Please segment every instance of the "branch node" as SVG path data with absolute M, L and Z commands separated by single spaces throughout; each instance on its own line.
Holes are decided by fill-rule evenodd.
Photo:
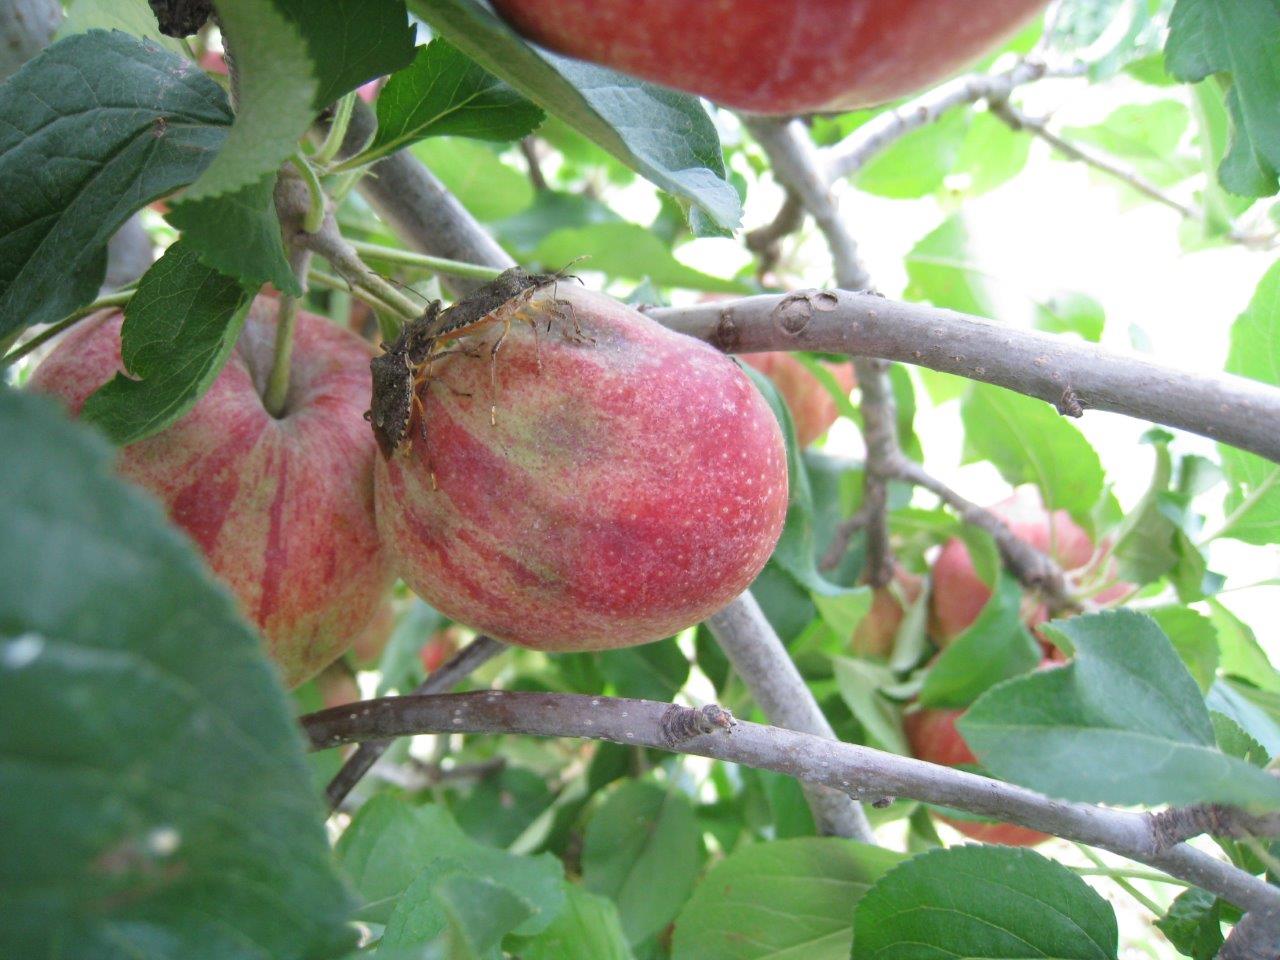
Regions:
M 1084 413 L 1084 403 L 1073 388 L 1067 387 L 1054 405 L 1060 415 L 1079 419 Z
M 673 703 L 663 714 L 660 723 L 661 734 L 666 744 L 673 747 L 699 736 L 710 734 L 721 728 L 730 734 L 737 721 L 730 712 L 716 704 L 708 704 L 700 708 L 686 707 Z
M 773 310 L 773 320 L 779 329 L 792 336 L 798 336 L 807 328 L 815 312 L 833 312 L 839 305 L 838 295 L 832 291 L 818 290 L 801 290 L 789 294 L 781 299 Z
M 734 317 L 734 310 L 730 307 L 725 307 L 720 313 L 711 342 L 713 346 L 725 353 L 734 353 L 740 341 L 741 331 Z

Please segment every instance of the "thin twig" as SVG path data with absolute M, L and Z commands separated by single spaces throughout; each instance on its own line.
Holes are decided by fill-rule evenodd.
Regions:
M 22 343 L 0 359 L 0 369 L 5 368 L 85 318 L 101 310 L 127 305 L 136 291 L 131 288 L 96 298 L 93 302 L 77 309 L 61 320 L 56 322 Z
M 304 228 L 310 207 L 310 193 L 305 183 L 296 176 L 288 176 L 283 169 L 276 184 L 275 202 L 285 242 L 293 248 L 307 250 L 324 258 L 351 287 L 366 290 L 388 305 L 405 321 L 421 314 L 421 308 L 384 279 L 368 268 L 348 241 L 342 236 L 331 213 L 326 213 L 319 228 L 313 231 Z
M 503 651 L 506 645 L 482 634 L 453 656 L 422 682 L 412 693 L 416 696 L 446 693 L 482 665 Z M 326 788 L 326 798 L 332 811 L 337 808 L 390 745 L 391 739 L 367 739 L 345 762 Z
M 384 221 L 411 247 L 423 253 L 456 261 L 505 269 L 515 265 L 514 261 L 428 169 L 409 151 L 403 150 L 376 163 L 358 185 L 360 192 Z M 376 119 L 372 110 L 362 103 L 355 103 L 343 153 L 359 149 L 376 131 Z M 456 278 L 449 285 L 455 292 L 465 294 L 481 284 L 479 280 Z
M 1205 889 L 1247 911 L 1280 915 L 1280 889 L 1185 843 L 1156 854 L 1150 822 L 1145 815 L 1088 804 L 1059 801 L 1012 784 L 838 740 L 745 721 L 711 727 L 673 744 L 662 721 L 672 705 L 655 701 L 548 693 L 486 691 L 477 693 L 384 698 L 334 708 L 303 717 L 301 723 L 314 749 L 332 748 L 346 743 L 428 733 L 486 733 L 588 738 L 691 754 L 773 771 L 844 792 L 858 799 L 872 800 L 887 796 L 904 797 L 999 819 L 1103 849 L 1156 868 Z
M 1024 130 L 1043 140 L 1068 159 L 1083 163 L 1124 183 L 1150 199 L 1171 209 L 1187 219 L 1200 222 L 1205 220 L 1204 212 L 1176 199 L 1136 172 L 1126 168 L 1105 157 L 1087 150 L 1063 138 L 1049 130 L 1044 119 L 1029 117 L 1007 102 L 993 102 L 990 111 L 1014 130 Z
M 1110 873 L 1106 875 L 1136 901 L 1157 917 L 1162 916 L 1165 911 L 1149 897 L 1137 889 L 1127 876 L 1117 873 Z M 1099 868 L 1106 870 L 1105 861 L 1095 852 L 1085 845 L 1077 844 L 1077 849 Z
M 1001 326 L 983 319 L 933 307 L 849 292 L 808 290 L 690 306 L 648 310 L 646 315 L 671 328 L 705 340 L 731 353 L 800 350 L 877 357 L 914 364 L 1003 387 L 1047 401 L 1062 410 L 1105 410 L 1205 436 L 1280 462 L 1280 433 L 1272 426 L 1280 420 L 1280 389 L 1261 382 L 1225 374 L 1200 374 L 1060 336 Z
M 807 130 L 797 121 L 751 119 L 746 124 L 768 155 L 776 177 L 793 191 L 819 227 L 830 250 L 837 286 L 850 291 L 869 289 L 871 277 L 859 257 L 856 240 L 841 217 Z M 858 380 L 867 460 L 863 480 L 863 506 L 867 546 L 864 579 L 874 587 L 883 587 L 892 579 L 894 563 L 888 531 L 888 491 L 883 466 L 899 452 L 895 405 L 886 363 L 858 356 L 853 363 Z
M 883 112 L 857 128 L 846 138 L 823 152 L 822 158 L 829 180 L 834 181 L 855 173 L 874 157 L 910 133 L 936 122 L 952 110 L 984 101 L 1005 101 L 1014 89 L 1048 76 L 1060 77 L 1079 76 L 1086 67 L 1080 62 L 1063 68 L 1050 69 L 1044 62 L 1024 58 L 1006 71 L 994 74 L 976 74 L 952 80 L 897 108 Z
M 821 737 L 834 738 L 835 734 L 813 695 L 751 593 L 747 591 L 721 611 L 706 619 L 706 625 L 770 722 L 779 726 Z M 805 784 L 805 794 L 820 833 L 874 842 L 872 830 L 861 808 L 847 796 L 828 787 Z
M 928 490 L 957 512 L 962 520 L 987 532 L 995 541 L 1005 566 L 1023 585 L 1040 593 L 1053 612 L 1063 612 L 1075 609 L 1076 605 L 1068 592 L 1062 569 L 1052 558 L 1018 537 L 1006 523 L 993 513 L 971 502 L 928 473 L 917 463 L 899 454 L 888 467 L 889 475 Z
M 435 273 L 480 280 L 489 280 L 494 278 L 501 272 L 499 268 L 435 257 L 400 248 L 361 241 L 351 240 L 349 242 L 354 250 L 363 257 L 368 257 L 418 267 Z
M 839 566 L 852 541 L 853 537 L 865 527 L 867 522 L 867 513 L 860 509 L 837 526 L 828 547 L 819 563 L 820 570 L 828 571 L 833 570 Z
M 743 238 L 746 247 L 758 257 L 757 276 L 762 277 L 772 271 L 780 259 L 780 241 L 785 237 L 799 230 L 804 223 L 805 209 L 798 194 L 794 190 L 787 188 L 785 194 L 784 201 L 775 217 L 770 223 L 746 233 Z
M 535 190 L 540 192 L 548 190 L 549 186 L 541 168 L 537 150 L 536 140 L 532 137 L 525 137 L 520 140 L 519 145 L 521 152 L 525 159 L 527 165 L 529 181 Z

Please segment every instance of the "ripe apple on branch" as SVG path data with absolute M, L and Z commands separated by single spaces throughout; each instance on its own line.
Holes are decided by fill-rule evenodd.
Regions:
M 1280 902 L 1265 837 L 1280 836 L 1278 671 L 1225 590 L 1248 589 L 1216 542 L 1266 549 L 1277 533 L 1279 269 L 1269 271 L 1225 342 L 1227 373 L 1190 372 L 1104 346 L 1126 318 L 1114 292 L 1034 302 L 1035 330 L 991 322 L 1006 306 L 982 287 L 1018 271 L 983 262 L 983 230 L 1038 245 L 1076 221 L 1104 249 L 1096 191 L 1065 211 L 1043 186 L 1020 196 L 1016 216 L 970 200 L 1009 181 L 1067 184 L 1029 144 L 1091 168 L 1182 225 L 1183 257 L 1213 276 L 1202 245 L 1248 257 L 1280 244 L 1267 212 L 1280 164 L 1265 55 L 1280 39 L 1267 3 L 1127 3 L 1112 30 L 1097 5 L 1033 0 L 676 3 L 672 0 L 373 0 L 361 5 L 156 0 L 157 24 L 81 0 L 43 54 L 63 6 L 0 93 L 0 687 L 0 822 L 14 823 L 0 871 L 0 955 L 315 958 L 381 955 L 728 957 L 791 954 L 1121 956 L 1132 928 L 1192 956 L 1271 957 L 1280 938 Z M 1090 445 L 1099 410 L 1171 429 L 1144 434 L 1155 469 L 1130 510 L 1125 459 Z M 107 240 L 132 215 L 167 252 L 135 285 L 101 291 Z M 950 485 L 943 430 L 1010 484 L 1044 491 L 983 508 Z M 885 263 L 893 196 L 936 221 L 900 265 Z M 19 0 L 0 16 L 0 66 L 48 21 Z M 792 450 L 749 374 L 728 353 L 771 377 L 797 428 Z M 916 94 L 1016 34 L 988 69 Z M 982 845 L 942 847 L 919 803 Z M 1052 848 L 1012 850 L 1055 836 L 1080 843 L 1092 869 Z M 584 286 L 547 271 L 590 252 Z M 828 433 L 829 456 L 804 451 L 845 412 L 857 427 Z M 1115 883 L 1134 901 L 1118 908 L 1091 887 Z M 1134 278 L 1151 252 L 1118 251 Z M 432 777 L 403 777 L 427 748 Z M 314 803 L 321 772 L 331 818 Z

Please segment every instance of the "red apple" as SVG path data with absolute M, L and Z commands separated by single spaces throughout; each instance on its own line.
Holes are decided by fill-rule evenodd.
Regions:
M 955 727 L 955 721 L 964 711 L 954 709 L 923 709 L 905 715 L 904 728 L 912 755 L 918 759 L 945 766 L 977 765 L 976 758 Z M 1018 825 L 1003 823 L 987 823 L 944 816 L 939 817 L 966 836 L 983 842 L 1016 846 L 1033 846 L 1049 839 L 1048 835 Z
M 295 332 L 290 387 L 285 411 L 278 420 L 265 411 L 261 397 L 275 344 L 275 307 L 270 300 L 258 298 L 225 369 L 191 411 L 167 429 L 121 450 L 119 473 L 151 492 L 202 550 L 213 572 L 230 587 L 247 618 L 258 626 L 289 687 L 298 685 L 338 657 L 368 624 L 390 584 L 389 569 L 377 535 L 373 497 L 374 442 L 363 416 L 371 388 L 368 345 L 321 317 L 299 313 Z M 77 415 L 87 396 L 120 370 L 120 313 L 108 313 L 85 320 L 64 337 L 32 376 L 31 387 L 59 396 Z
M 376 666 L 379 661 L 396 626 L 396 612 L 389 596 L 379 604 L 370 620 L 351 645 L 351 653 L 356 664 L 362 668 Z
M 519 32 L 548 48 L 661 84 L 703 96 L 726 106 L 764 114 L 789 114 L 853 109 L 891 101 L 941 81 L 998 44 L 1046 4 L 1047 0 L 796 0 L 721 0 L 716 3 L 676 0 L 495 0 L 494 6 Z
M 761 570 L 779 536 L 787 506 L 786 454 L 775 417 L 738 365 L 700 341 L 672 332 L 612 299 L 562 282 L 557 295 L 570 306 L 552 307 L 546 290 L 526 309 L 540 316 L 538 334 L 518 320 L 508 333 L 492 369 L 489 355 L 502 324 L 488 325 L 479 341 L 438 361 L 420 396 L 426 411 L 424 442 L 421 418 L 415 415 L 405 444 L 376 471 L 379 527 L 400 575 L 413 590 L 451 619 L 511 643 L 551 651 L 607 649 L 658 640 L 703 619 L 736 597 Z M 573 335 L 573 314 L 583 336 Z
M 788 407 L 794 422 L 799 446 L 804 448 L 822 436 L 838 417 L 836 403 L 823 385 L 801 362 L 787 351 L 741 354 L 740 358 L 771 379 Z M 824 363 L 823 366 L 831 372 L 847 395 L 856 384 L 852 363 Z
M 345 705 L 359 701 L 362 697 L 356 678 L 344 661 L 338 660 L 322 670 L 315 679 L 317 688 L 322 700 L 322 709 L 328 709 Z
M 1069 580 L 1096 573 L 1091 567 L 1095 547 L 1087 533 L 1074 522 L 1066 511 L 1060 510 L 1050 515 L 1033 493 L 1023 491 L 988 509 L 1008 524 L 1018 538 L 1054 557 L 1068 575 Z M 944 545 L 933 566 L 932 611 L 932 634 L 936 642 L 945 646 L 975 621 L 991 595 L 991 590 L 977 574 L 967 547 L 961 539 L 953 538 Z M 1023 614 L 1024 623 L 1033 628 L 1049 619 L 1048 606 L 1029 596 Z M 1103 606 L 1127 593 L 1131 585 L 1118 581 L 1091 599 L 1091 605 Z
M 455 626 L 450 626 L 436 632 L 420 649 L 419 654 L 420 660 L 425 671 L 429 675 L 439 669 L 461 647 L 463 635 L 461 630 Z
M 893 650 L 894 642 L 905 615 L 903 603 L 912 604 L 918 599 L 923 586 L 923 578 L 900 567 L 894 570 L 894 584 L 874 589 L 871 608 L 855 630 L 852 639 L 851 648 L 854 653 L 860 655 L 887 658 Z

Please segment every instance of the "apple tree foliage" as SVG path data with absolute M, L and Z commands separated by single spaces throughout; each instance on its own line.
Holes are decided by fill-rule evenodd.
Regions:
M 187 412 L 217 375 L 261 286 L 298 294 L 271 195 L 282 164 L 310 164 L 335 101 L 388 74 L 372 106 L 377 130 L 356 156 L 318 164 L 345 236 L 394 247 L 404 244 L 352 188 L 369 161 L 411 150 L 520 263 L 555 268 L 579 255 L 613 294 L 640 304 L 762 290 L 755 266 L 699 270 L 676 254 L 696 237 L 740 237 L 742 201 L 770 177 L 765 158 L 735 119 L 712 105 L 529 46 L 476 0 L 217 0 L 219 30 L 182 43 L 161 36 L 143 0 L 73 0 L 53 42 L 0 85 L 0 348 L 80 313 L 100 294 L 111 236 L 139 210 L 163 254 L 135 285 L 125 316 L 123 373 L 91 397 L 80 426 L 22 388 L 30 360 L 4 364 L 0 404 L 0 955 L 8 957 L 265 958 L 627 958 L 1117 957 L 1117 914 L 1072 851 L 944 846 L 927 807 L 903 799 L 871 812 L 885 846 L 818 837 L 798 784 L 779 775 L 624 746 L 497 736 L 458 736 L 436 745 L 436 766 L 477 775 L 424 779 L 403 742 L 388 753 L 395 776 L 367 778 L 327 830 L 320 789 L 341 760 L 333 751 L 306 757 L 293 718 L 321 703 L 316 682 L 287 695 L 226 593 L 156 507 L 111 472 L 111 447 L 153 435 Z M 1280 784 L 1266 768 L 1280 750 L 1280 672 L 1222 591 L 1273 575 L 1280 532 L 1280 465 L 1226 446 L 1190 449 L 1161 429 L 1146 434 L 1153 473 L 1141 499 L 1121 504 L 1088 434 L 1038 400 L 922 369 L 892 371 L 904 451 L 918 454 L 914 412 L 957 400 L 966 456 L 1073 515 L 1135 588 L 1130 609 L 1058 621 L 1041 631 L 1071 663 L 1037 673 L 1038 648 L 1022 624 L 1024 589 L 1002 570 L 991 539 L 893 486 L 890 525 L 900 563 L 923 574 L 938 544 L 962 535 L 992 595 L 976 624 L 938 656 L 930 639 L 927 595 L 908 608 L 887 657 L 855 657 L 848 639 L 870 608 L 860 536 L 837 567 L 818 567 L 836 526 L 860 506 L 862 464 L 820 449 L 796 450 L 787 411 L 762 380 L 788 433 L 792 501 L 782 542 L 752 589 L 842 739 L 905 753 L 901 716 L 913 704 L 968 708 L 958 727 L 990 774 L 1062 799 L 1140 807 L 1211 802 L 1280 810 Z M 1189 252 L 1237 242 L 1243 230 L 1273 234 L 1280 151 L 1280 5 L 1273 0 L 1065 0 L 978 68 L 1039 48 L 1088 60 L 1087 80 L 1114 96 L 1115 109 L 1097 124 L 1063 129 L 1063 136 L 1197 206 L 1180 237 Z M 1015 180 L 1033 160 L 1030 137 L 982 110 L 959 109 L 901 139 L 855 173 L 851 188 L 882 199 L 935 201 L 936 219 L 904 259 L 904 298 L 1000 320 L 1009 300 L 973 248 L 964 201 Z M 753 717 L 751 699 L 704 628 L 633 650 L 548 656 L 513 650 L 470 682 L 509 688 L 719 702 Z M 1143 904 L 1157 911 L 1156 955 L 1213 957 L 1240 912 L 1202 889 L 1153 885 Z M 1271 268 L 1232 327 L 1227 371 L 1280 387 L 1280 266 Z M 402 591 L 391 641 L 377 663 L 356 664 L 379 694 L 408 691 L 424 677 L 417 650 L 444 620 Z M 1107 317 L 1084 289 L 1028 303 L 1029 322 L 1054 334 L 1099 341 Z M 1210 568 L 1207 546 L 1226 541 L 1271 550 L 1271 570 Z M 830 146 L 877 116 L 870 110 L 812 119 L 814 141 Z M 1223 840 L 1221 854 L 1246 871 L 1266 875 L 1280 850 Z M 192 54 L 217 38 L 235 52 L 236 94 Z M 308 307 L 346 322 L 350 297 L 313 284 Z M 435 294 L 419 271 L 372 257 L 376 270 Z M 859 414 L 827 375 L 841 415 Z

